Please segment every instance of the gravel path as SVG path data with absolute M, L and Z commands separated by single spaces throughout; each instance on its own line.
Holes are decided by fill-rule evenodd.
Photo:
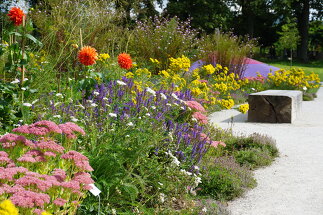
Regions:
M 280 153 L 280 157 L 269 167 L 261 169 L 255 171 L 255 177 L 258 183 L 257 187 L 247 192 L 245 196 L 229 203 L 229 209 L 233 215 L 323 215 L 323 89 L 319 89 L 318 96 L 314 101 L 302 102 L 302 113 L 293 124 L 278 124 L 250 123 L 246 122 L 246 115 L 239 114 L 236 110 L 231 110 L 214 113 L 210 116 L 210 120 L 223 128 L 232 128 L 235 133 L 246 134 L 251 134 L 255 132 L 269 135 L 276 139 Z M 233 115 L 233 123 L 231 123 L 232 119 Z

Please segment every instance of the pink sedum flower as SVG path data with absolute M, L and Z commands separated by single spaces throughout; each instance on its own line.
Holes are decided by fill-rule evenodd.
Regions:
M 77 137 L 75 133 L 78 133 L 82 135 L 86 135 L 85 134 L 84 130 L 74 123 L 70 122 L 66 122 L 68 123 L 62 124 L 57 125 L 59 126 L 63 133 L 64 134 L 65 134 L 67 138 L 71 139 L 75 139 Z
M 90 165 L 88 161 L 88 158 L 80 153 L 75 151 L 69 151 L 61 156 L 62 159 L 71 160 L 75 163 L 74 164 L 82 170 L 89 171 L 93 171 L 93 169 Z
M 75 174 L 74 175 L 73 180 L 77 181 L 82 184 L 85 184 L 86 185 L 94 183 L 94 180 L 92 179 L 90 174 L 85 172 L 79 172 Z
M 67 175 L 66 177 L 66 172 L 64 170 L 60 169 L 54 169 L 53 173 L 51 174 L 58 180 L 56 181 L 62 182 L 66 179 Z
M 17 128 L 13 129 L 13 132 L 28 134 L 34 134 L 32 135 L 42 136 L 47 135 L 51 133 L 55 133 L 60 134 L 62 133 L 62 131 L 54 122 L 43 120 L 45 121 L 40 121 L 30 125 L 29 126 L 25 125 L 21 126 Z
M 36 146 L 29 140 L 28 140 L 23 136 L 18 135 L 10 133 L 5 135 L 0 138 L 0 143 L 2 143 L 2 147 L 5 148 L 10 148 L 15 146 L 20 143 L 30 147 L 33 148 Z
M 44 192 L 50 188 L 51 188 L 52 185 L 53 184 L 48 181 L 42 180 L 36 177 L 32 176 L 23 176 L 15 181 L 15 183 L 24 187 L 28 187 L 33 186 L 37 187 L 38 189 Z
M 29 170 L 23 167 L 10 167 L 8 168 L 0 167 L 0 180 L 2 179 L 12 181 L 14 176 L 19 173 L 24 173 L 28 171 Z
M 203 114 L 199 112 L 194 112 L 192 116 L 194 118 L 199 121 L 199 122 L 203 124 L 207 124 L 208 122 L 208 118 Z
M 65 204 L 66 202 L 67 204 L 67 200 L 60 198 L 58 198 L 54 200 L 53 203 L 58 206 L 64 206 Z
M 37 141 L 36 146 L 40 149 L 53 151 L 54 152 L 63 153 L 65 148 L 62 146 L 56 143 L 55 141 L 51 140 L 47 140 L 43 138 L 44 139 L 41 139 L 38 143 Z
M 26 208 L 43 207 L 45 203 L 49 204 L 50 203 L 50 199 L 49 195 L 43 193 L 39 193 L 25 190 L 26 191 L 22 191 L 14 193 L 10 198 L 10 199 L 16 206 Z
M 44 153 L 40 152 L 42 151 L 36 150 L 31 150 L 27 152 L 19 158 L 18 157 L 17 161 L 22 162 L 32 163 L 41 162 L 46 162 L 46 160 L 44 156 Z
M 225 147 L 226 145 L 224 142 L 220 141 L 212 141 L 210 146 L 211 146 L 215 148 L 219 147 L 217 146 L 220 145 L 221 145 Z
M 195 101 L 186 101 L 186 103 L 185 101 L 186 105 L 192 109 L 203 113 L 206 112 L 206 111 L 203 106 L 199 103 Z

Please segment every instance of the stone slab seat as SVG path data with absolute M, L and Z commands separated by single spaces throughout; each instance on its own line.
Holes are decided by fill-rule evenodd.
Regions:
M 251 122 L 277 123 L 292 123 L 297 117 L 300 113 L 301 106 L 302 102 L 302 92 L 295 90 L 267 90 L 262 92 L 253 93 L 248 96 L 249 109 L 248 114 L 248 121 Z

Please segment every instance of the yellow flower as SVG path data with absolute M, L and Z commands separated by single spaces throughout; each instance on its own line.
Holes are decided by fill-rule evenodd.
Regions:
M 202 67 L 206 70 L 206 73 L 210 75 L 214 73 L 216 70 L 213 66 L 213 65 L 210 64 Z
M 15 206 L 10 200 L 5 200 L 0 203 L 0 215 L 18 215 L 19 213 L 18 209 Z
M 183 54 L 182 57 L 176 58 L 177 59 L 173 58 L 169 58 L 170 62 L 170 64 L 169 68 L 174 71 L 176 72 L 179 71 L 188 71 L 190 67 L 191 61 L 190 63 L 190 59 L 186 57 Z
M 239 111 L 244 114 L 246 114 L 249 109 L 249 104 L 243 104 L 239 106 L 238 111 Z
M 53 215 L 51 213 L 44 211 L 40 214 L 43 215 Z
M 159 72 L 159 76 L 160 75 L 166 78 L 170 78 L 171 77 L 169 73 L 165 70 L 163 70 Z
M 110 55 L 106 53 L 102 53 L 101 55 L 100 53 L 98 60 L 103 61 L 105 61 L 110 58 Z
M 141 76 L 144 75 L 148 77 L 149 79 L 151 77 L 151 73 L 148 69 L 144 68 L 145 69 L 137 69 L 135 73 L 137 76 Z
M 161 64 L 159 63 L 161 62 L 156 59 L 150 58 L 150 60 L 151 62 L 157 64 Z
M 134 74 L 132 72 L 128 72 L 124 75 L 128 78 L 134 78 Z

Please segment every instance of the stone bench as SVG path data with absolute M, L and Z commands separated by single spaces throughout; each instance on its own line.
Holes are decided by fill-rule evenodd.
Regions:
M 248 98 L 249 107 L 248 116 L 248 121 L 251 122 L 280 123 L 292 123 L 297 117 L 300 113 L 300 110 L 302 102 L 302 92 L 294 90 L 267 90 L 262 92 L 254 93 L 250 94 Z

